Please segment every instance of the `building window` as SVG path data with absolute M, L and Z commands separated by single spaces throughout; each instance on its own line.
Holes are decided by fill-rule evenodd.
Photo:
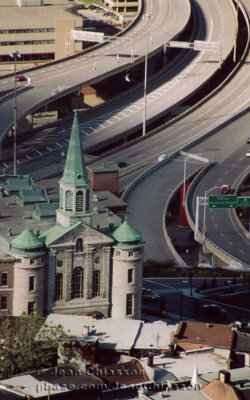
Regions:
M 34 312 L 35 308 L 35 302 L 28 302 L 28 315 L 29 315 Z
M 0 309 L 3 310 L 7 310 L 7 296 L 1 296 L 0 299 Z
M 127 294 L 126 299 L 126 315 L 131 315 L 133 312 L 133 294 Z
M 83 297 L 83 288 L 84 280 L 83 269 L 80 267 L 76 267 L 73 272 L 72 283 L 72 298 L 79 298 Z
M 83 240 L 80 238 L 79 237 L 76 241 L 76 251 L 77 253 L 81 252 L 79 253 L 83 252 Z
M 55 283 L 55 300 L 61 300 L 63 297 L 63 275 L 60 273 L 59 272 L 56 276 Z
M 128 283 L 132 283 L 133 281 L 133 269 L 128 269 Z
M 121 254 L 121 252 L 117 250 L 116 253 L 117 256 L 120 256 Z
M 133 256 L 133 251 L 128 251 L 128 255 L 129 257 Z
M 89 210 L 89 196 L 90 198 L 89 194 L 89 190 L 87 188 L 86 193 L 86 210 Z
M 76 211 L 78 212 L 83 211 L 83 193 L 84 192 L 81 191 L 77 192 L 76 197 Z
M 93 295 L 94 297 L 99 296 L 100 296 L 100 270 L 96 270 L 95 272 L 94 270 L 93 279 Z
M 34 276 L 30 276 L 29 279 L 29 291 L 34 291 L 35 289 L 35 278 Z
M 6 272 L 2 272 L 1 275 L 1 286 L 8 286 L 8 273 Z
M 56 264 L 58 268 L 59 267 L 62 267 L 63 265 L 63 261 L 61 260 L 57 260 Z
M 60 208 L 63 209 L 63 190 L 61 187 L 60 194 Z
M 66 196 L 65 207 L 66 211 L 72 211 L 73 209 L 73 193 L 72 191 L 68 191 L 66 192 Z

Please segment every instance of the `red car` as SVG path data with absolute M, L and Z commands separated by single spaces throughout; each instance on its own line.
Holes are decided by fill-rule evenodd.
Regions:
M 229 194 L 231 189 L 229 185 L 222 185 L 220 191 L 222 194 Z
M 18 75 L 15 77 L 15 81 L 19 82 L 22 81 L 26 81 L 27 80 L 25 76 L 23 75 Z

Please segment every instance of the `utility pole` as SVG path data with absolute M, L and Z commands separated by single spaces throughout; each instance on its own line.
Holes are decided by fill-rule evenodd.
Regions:
M 13 170 L 13 174 L 16 175 L 17 173 L 17 126 L 17 95 L 16 91 L 17 87 L 16 82 L 16 67 L 17 57 L 20 58 L 21 56 L 18 50 L 15 50 L 10 52 L 10 55 L 13 59 L 14 57 L 14 106 L 13 125 L 13 130 L 14 150 L 14 155 Z

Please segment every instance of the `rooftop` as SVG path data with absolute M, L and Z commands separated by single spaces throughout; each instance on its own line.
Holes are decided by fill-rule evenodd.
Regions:
M 52 1 L 45 0 L 43 6 L 32 6 L 22 7 L 18 7 L 15 0 L 0 0 L 1 20 L 1 29 L 9 29 L 12 27 L 16 29 L 26 27 L 33 28 L 31 27 L 37 28 L 39 23 L 39 27 L 51 27 L 54 23 L 55 19 L 70 19 L 79 20 L 82 24 L 82 19 L 78 16 L 73 14 L 68 11 L 74 5 L 67 0 L 50 0 Z
M 25 230 L 28 226 L 35 234 L 38 230 L 41 235 L 55 225 L 56 221 L 56 217 L 55 212 L 58 207 L 59 187 L 58 178 L 53 178 L 42 180 L 35 183 L 34 191 L 22 192 L 28 194 L 29 202 L 24 207 L 18 204 L 18 194 L 7 195 L 6 197 L 0 197 L 0 249 L 4 252 L 9 252 L 9 243 Z M 108 234 L 120 225 L 121 221 L 120 217 L 108 208 L 124 207 L 124 202 L 108 191 L 98 191 L 98 201 L 96 201 L 95 191 L 90 191 L 90 207 L 93 211 L 92 224 L 93 228 L 100 229 L 104 234 Z M 46 195 L 47 203 L 37 203 L 37 196 L 45 191 L 41 188 L 46 188 Z M 3 186 L 7 179 L 11 180 L 8 176 L 1 175 L 0 181 Z M 44 202 L 44 195 L 42 198 Z M 26 178 L 24 182 L 28 180 Z
M 176 332 L 175 341 L 182 349 L 186 350 L 194 348 L 211 346 L 212 347 L 227 348 L 228 350 L 231 346 L 232 336 L 230 325 L 189 321 L 180 321 L 179 326 Z
M 83 388 L 89 385 L 93 387 L 101 384 L 102 380 L 93 375 L 87 375 L 72 365 L 67 365 L 43 370 L 39 370 L 28 374 L 17 375 L 7 379 L 1 380 L 0 383 L 2 390 L 5 386 L 10 392 L 12 391 L 17 394 L 23 395 L 22 398 L 26 395 L 32 396 L 32 398 L 47 398 L 48 394 L 48 388 L 50 387 L 52 395 L 71 391 L 71 388 L 78 388 L 81 384 Z M 15 399 L 19 397 L 6 397 L 6 399 Z M 5 399 L 5 397 L 1 397 L 1 399 Z
M 95 342 L 98 338 L 99 346 L 101 348 L 106 348 L 124 350 L 129 350 L 133 347 L 135 339 L 138 334 L 143 322 L 139 320 L 119 319 L 109 318 L 97 320 L 91 317 L 59 314 L 50 314 L 46 320 L 46 324 L 61 325 L 63 326 L 65 332 L 75 339 Z M 87 335 L 82 331 L 85 326 L 89 327 L 89 334 Z

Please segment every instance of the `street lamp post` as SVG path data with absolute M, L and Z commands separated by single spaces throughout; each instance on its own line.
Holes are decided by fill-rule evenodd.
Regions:
M 185 207 L 186 193 L 186 172 L 187 162 L 187 158 L 185 155 L 184 160 L 184 174 L 183 189 L 183 199 L 182 203 L 183 207 Z
M 146 134 L 146 115 L 147 97 L 147 77 L 148 59 L 148 40 L 149 34 L 148 29 L 147 27 L 146 42 L 146 46 L 145 61 L 144 80 L 144 102 L 143 121 L 143 130 L 142 135 L 145 136 Z M 152 17 L 148 14 L 147 14 L 144 16 L 148 19 L 147 20 Z
M 18 50 L 15 50 L 10 52 L 10 55 L 13 59 L 14 57 L 14 106 L 13 125 L 13 130 L 14 150 L 14 155 L 13 170 L 13 174 L 16 175 L 17 173 L 17 166 L 16 168 L 17 160 L 17 145 L 16 141 L 17 127 L 17 100 L 16 87 L 17 89 L 16 82 L 16 67 L 17 57 L 20 58 L 21 56 Z
M 198 240 L 198 231 L 199 213 L 199 206 L 202 205 L 204 206 L 203 215 L 203 220 L 202 237 L 202 241 L 203 245 L 205 241 L 206 223 L 206 207 L 208 203 L 208 194 L 215 189 L 216 189 L 220 188 L 217 186 L 215 186 L 207 190 L 205 190 L 205 196 L 203 197 L 196 196 L 196 202 L 195 221 L 195 229 L 194 234 L 195 240 Z
M 217 186 L 215 186 L 207 190 L 205 190 L 205 199 L 204 206 L 203 223 L 203 243 L 205 243 L 206 224 L 206 208 L 208 201 L 208 194 L 215 189 L 216 189 L 220 188 Z

